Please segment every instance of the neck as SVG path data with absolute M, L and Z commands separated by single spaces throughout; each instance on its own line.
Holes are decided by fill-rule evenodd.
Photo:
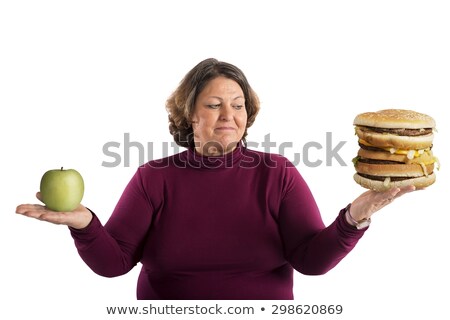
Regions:
M 230 144 L 225 147 L 222 144 L 213 142 L 208 142 L 204 144 L 199 146 L 195 146 L 195 151 L 199 154 L 203 156 L 222 156 L 234 151 L 236 148 L 239 142 L 237 142 Z
M 222 153 L 217 156 L 212 155 L 210 156 L 201 154 L 194 149 L 188 149 L 187 152 L 181 154 L 183 158 L 182 161 L 187 161 L 192 168 L 209 169 L 232 168 L 239 164 L 243 156 L 244 146 L 240 143 L 231 151 L 226 153 Z

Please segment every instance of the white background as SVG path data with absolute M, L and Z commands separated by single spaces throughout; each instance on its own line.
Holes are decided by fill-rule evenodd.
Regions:
M 325 146 L 326 132 L 332 132 L 334 146 L 340 141 L 347 141 L 339 153 L 349 166 L 341 166 L 336 162 L 311 168 L 300 162 L 298 168 L 314 193 L 327 225 L 334 220 L 339 210 L 365 190 L 352 180 L 354 169 L 351 162 L 358 148 L 352 122 L 356 114 L 386 108 L 407 108 L 433 115 L 437 123 L 434 151 L 443 165 L 433 186 L 400 199 L 374 216 L 372 226 L 354 250 L 334 269 L 324 276 L 312 277 L 296 274 L 294 304 L 342 304 L 345 314 L 332 319 L 428 318 L 448 320 L 449 273 L 448 188 L 449 170 L 449 119 L 445 110 L 450 106 L 450 47 L 449 43 L 450 11 L 443 1 L 220 1 L 2 1 L 0 5 L 0 50 L 1 210 L 0 314 L 9 314 L 8 319 L 26 319 L 30 317 L 76 319 L 81 318 L 114 319 L 106 314 L 105 307 L 111 305 L 144 305 L 134 299 L 138 268 L 119 278 L 109 279 L 95 275 L 80 259 L 66 227 L 51 225 L 16 215 L 15 208 L 19 203 L 35 203 L 41 175 L 47 170 L 61 167 L 74 168 L 82 173 L 86 186 L 83 204 L 93 209 L 103 222 L 107 220 L 125 186 L 138 166 L 137 150 L 131 148 L 132 162 L 129 167 L 104 168 L 101 161 L 113 161 L 102 152 L 103 145 L 110 141 L 123 142 L 125 132 L 142 144 L 153 141 L 155 158 L 162 154 L 162 143 L 172 141 L 167 128 L 166 99 L 188 70 L 204 58 L 213 57 L 235 64 L 243 70 L 261 99 L 261 111 L 247 139 L 259 143 L 267 133 L 276 143 L 293 142 L 293 147 L 286 156 L 301 153 L 304 143 L 315 141 Z M 240 303 L 268 309 L 253 318 L 269 317 L 271 302 Z M 323 150 L 312 150 L 309 160 L 326 159 Z

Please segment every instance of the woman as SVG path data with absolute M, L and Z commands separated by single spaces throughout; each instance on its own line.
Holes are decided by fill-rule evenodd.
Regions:
M 334 223 L 325 227 L 314 199 L 307 185 L 295 167 L 284 156 L 248 150 L 245 143 L 248 128 L 252 125 L 259 110 L 259 101 L 241 70 L 230 64 L 207 58 L 196 66 L 188 73 L 167 102 L 171 133 L 178 144 L 187 148 L 184 152 L 156 161 L 151 161 L 139 168 L 127 186 L 108 222 L 103 226 L 94 213 L 82 205 L 72 212 L 58 213 L 36 204 L 18 206 L 17 213 L 69 227 L 80 256 L 94 272 L 107 277 L 119 276 L 128 272 L 138 263 L 142 263 L 137 289 L 137 299 L 293 299 L 293 270 L 312 275 L 325 274 L 348 254 L 367 230 L 371 215 L 403 194 L 415 188 L 392 189 L 384 193 L 365 192 L 339 213 Z

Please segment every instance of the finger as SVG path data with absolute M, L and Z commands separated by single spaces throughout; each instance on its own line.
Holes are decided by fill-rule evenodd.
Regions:
M 45 207 L 39 204 L 22 204 L 16 207 L 16 213 L 21 214 L 23 214 L 29 211 L 41 211 L 46 209 Z
M 49 210 L 47 207 L 37 204 L 22 204 L 24 205 L 19 205 L 16 209 L 16 213 L 29 217 L 34 218 L 41 220 L 45 220 L 42 218 L 46 216 L 51 216 L 60 213 Z
M 416 190 L 415 186 L 412 185 L 400 188 L 396 187 L 389 190 L 380 194 L 381 197 L 380 202 L 384 204 L 388 204 L 390 203 L 399 197 L 405 194 Z
M 16 213 L 26 216 L 36 218 L 38 218 L 47 211 L 49 211 L 44 206 L 37 204 L 22 204 L 24 205 L 19 205 L 16 209 Z
M 39 192 L 36 193 L 36 198 L 42 202 L 42 200 L 41 193 Z
M 25 216 L 39 220 L 48 222 L 56 224 L 66 224 L 68 221 L 68 217 L 66 213 L 62 212 L 57 212 L 49 210 L 45 206 L 34 204 L 36 205 L 25 204 L 27 205 L 21 205 L 17 207 L 16 212 Z
M 412 186 L 408 186 L 400 189 L 400 191 L 396 194 L 395 198 L 397 198 L 407 193 L 413 192 L 413 191 L 417 190 L 415 186 L 411 185 Z
M 400 191 L 400 188 L 392 188 L 388 190 L 383 192 L 380 192 L 376 195 L 378 195 L 378 201 L 381 203 L 388 203 L 393 201 L 393 200 Z
M 395 197 L 401 190 L 401 189 L 397 187 L 395 188 L 390 189 L 387 193 L 389 198 L 391 198 L 391 199 Z
M 67 224 L 67 214 L 62 212 L 47 211 L 43 211 L 45 212 L 41 214 L 38 219 L 42 221 L 51 222 L 49 223 L 58 224 Z

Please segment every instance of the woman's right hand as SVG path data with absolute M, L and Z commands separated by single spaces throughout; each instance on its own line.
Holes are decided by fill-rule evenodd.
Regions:
M 82 229 L 88 226 L 91 221 L 93 217 L 91 212 L 87 208 L 80 204 L 76 209 L 70 212 L 59 212 L 53 211 L 49 209 L 45 206 L 38 204 L 20 204 L 16 209 L 16 213 L 29 217 L 35 218 L 42 221 L 46 221 L 54 224 L 65 225 L 72 227 L 76 229 Z M 41 201 L 39 191 L 35 196 Z

